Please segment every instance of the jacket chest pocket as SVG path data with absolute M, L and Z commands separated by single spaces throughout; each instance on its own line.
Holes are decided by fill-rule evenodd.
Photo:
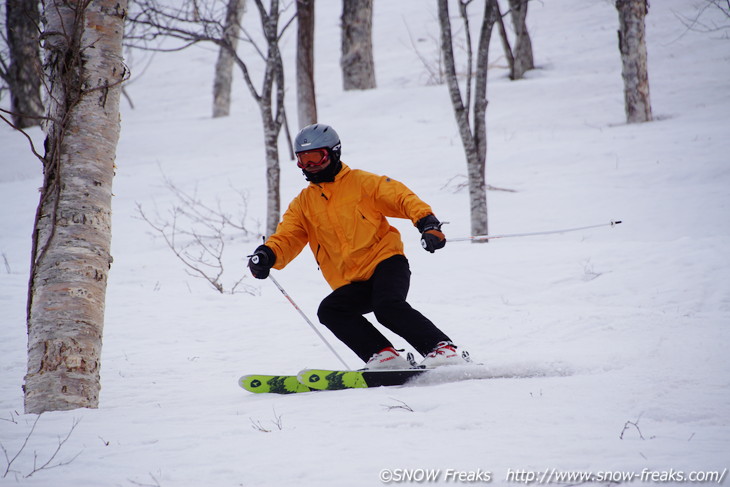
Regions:
M 347 233 L 351 236 L 349 240 L 351 245 L 354 249 L 359 249 L 369 247 L 379 242 L 378 231 L 380 218 L 367 208 L 359 205 L 355 210 L 351 221 L 352 229 Z

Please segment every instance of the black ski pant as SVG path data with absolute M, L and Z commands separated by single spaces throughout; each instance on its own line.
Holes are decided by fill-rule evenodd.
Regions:
M 363 315 L 373 311 L 377 321 L 393 332 L 402 337 L 420 353 L 425 356 L 441 341 L 451 340 L 429 320 L 406 302 L 411 276 L 408 261 L 404 255 L 396 255 L 381 262 L 376 268 L 372 277 L 366 281 L 354 282 L 336 289 L 321 302 L 318 312 L 319 320 L 366 363 L 374 354 L 385 348 L 393 346 L 390 341 L 367 320 Z

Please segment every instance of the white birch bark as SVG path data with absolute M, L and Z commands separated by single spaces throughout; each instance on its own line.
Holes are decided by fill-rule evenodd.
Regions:
M 477 64 L 474 78 L 473 101 L 473 111 L 463 100 L 456 71 L 450 20 L 447 0 L 438 0 L 438 14 L 441 31 L 441 49 L 444 56 L 444 64 L 448 88 L 466 157 L 470 200 L 471 235 L 488 234 L 488 218 L 486 188 L 486 161 L 487 145 L 486 118 L 487 100 L 486 96 L 487 80 L 488 54 L 492 28 L 498 17 L 498 10 L 494 0 L 486 0 L 477 53 Z M 470 65 L 468 79 L 472 78 Z M 470 112 L 473 120 L 470 126 Z
M 645 23 L 645 17 L 648 12 L 648 0 L 616 0 L 616 7 L 619 13 L 619 19 L 620 27 L 618 33 L 619 45 L 622 61 L 622 74 L 624 85 L 625 110 L 628 123 L 639 123 L 653 120 L 650 100 L 648 74 Z
M 99 373 L 107 278 L 112 259 L 110 255 L 112 182 L 116 147 L 120 132 L 119 103 L 121 84 L 128 74 L 122 58 L 122 39 L 127 0 L 44 0 L 45 30 L 44 43 L 47 84 L 49 89 L 44 164 L 44 181 L 33 234 L 32 263 L 28 299 L 28 366 L 25 378 L 25 411 L 30 413 L 98 406 L 100 387 Z
M 300 129 L 317 122 L 317 111 L 314 76 L 314 0 L 297 0 L 297 22 L 298 26 L 297 37 L 297 64 L 296 68 L 297 86 L 298 124 Z
M 220 48 L 216 64 L 213 91 L 213 118 L 224 117 L 230 115 L 231 95 L 231 90 L 233 75 L 234 58 L 231 51 L 235 52 L 238 45 L 238 35 L 240 28 L 240 22 L 245 10 L 246 0 L 228 0 L 224 32 L 223 37 L 224 41 L 230 45 L 230 50 L 224 47 Z
M 280 172 L 278 142 L 278 137 L 285 119 L 284 110 L 285 84 L 283 63 L 278 44 L 280 34 L 278 21 L 280 17 L 279 0 L 271 0 L 269 13 L 266 11 L 262 3 L 257 0 L 262 25 L 268 48 L 266 56 L 266 63 L 260 96 L 256 97 L 261 113 L 266 151 L 267 209 L 266 228 L 267 236 L 274 233 L 281 217 L 280 206 Z
M 343 90 L 359 90 L 374 89 L 376 85 L 372 40 L 372 30 L 373 0 L 343 0 L 341 55 L 340 61 L 343 78 Z
M 525 72 L 534 68 L 534 61 L 531 40 L 527 29 L 526 20 L 529 0 L 509 0 L 512 21 L 515 34 L 515 46 L 512 52 L 514 61 L 514 68 L 513 79 L 522 79 Z

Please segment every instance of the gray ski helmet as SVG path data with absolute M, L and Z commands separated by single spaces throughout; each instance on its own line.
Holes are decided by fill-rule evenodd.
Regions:
M 295 153 L 321 148 L 325 148 L 329 149 L 331 154 L 339 158 L 341 150 L 341 145 L 339 137 L 335 130 L 330 126 L 323 124 L 313 124 L 303 128 L 297 135 L 295 139 Z

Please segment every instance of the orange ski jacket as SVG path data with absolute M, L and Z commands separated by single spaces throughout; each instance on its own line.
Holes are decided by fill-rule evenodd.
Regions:
M 369 279 L 380 262 L 392 256 L 403 254 L 403 244 L 398 230 L 390 225 L 386 217 L 410 219 L 415 224 L 422 218 L 432 213 L 431 208 L 402 183 L 385 176 L 380 176 L 361 170 L 354 170 L 343 164 L 334 181 L 319 184 L 311 183 L 291 202 L 274 234 L 267 239 L 266 244 L 276 255 L 274 269 L 282 269 L 298 255 L 304 247 L 308 243 L 326 280 L 333 290 L 350 283 Z

